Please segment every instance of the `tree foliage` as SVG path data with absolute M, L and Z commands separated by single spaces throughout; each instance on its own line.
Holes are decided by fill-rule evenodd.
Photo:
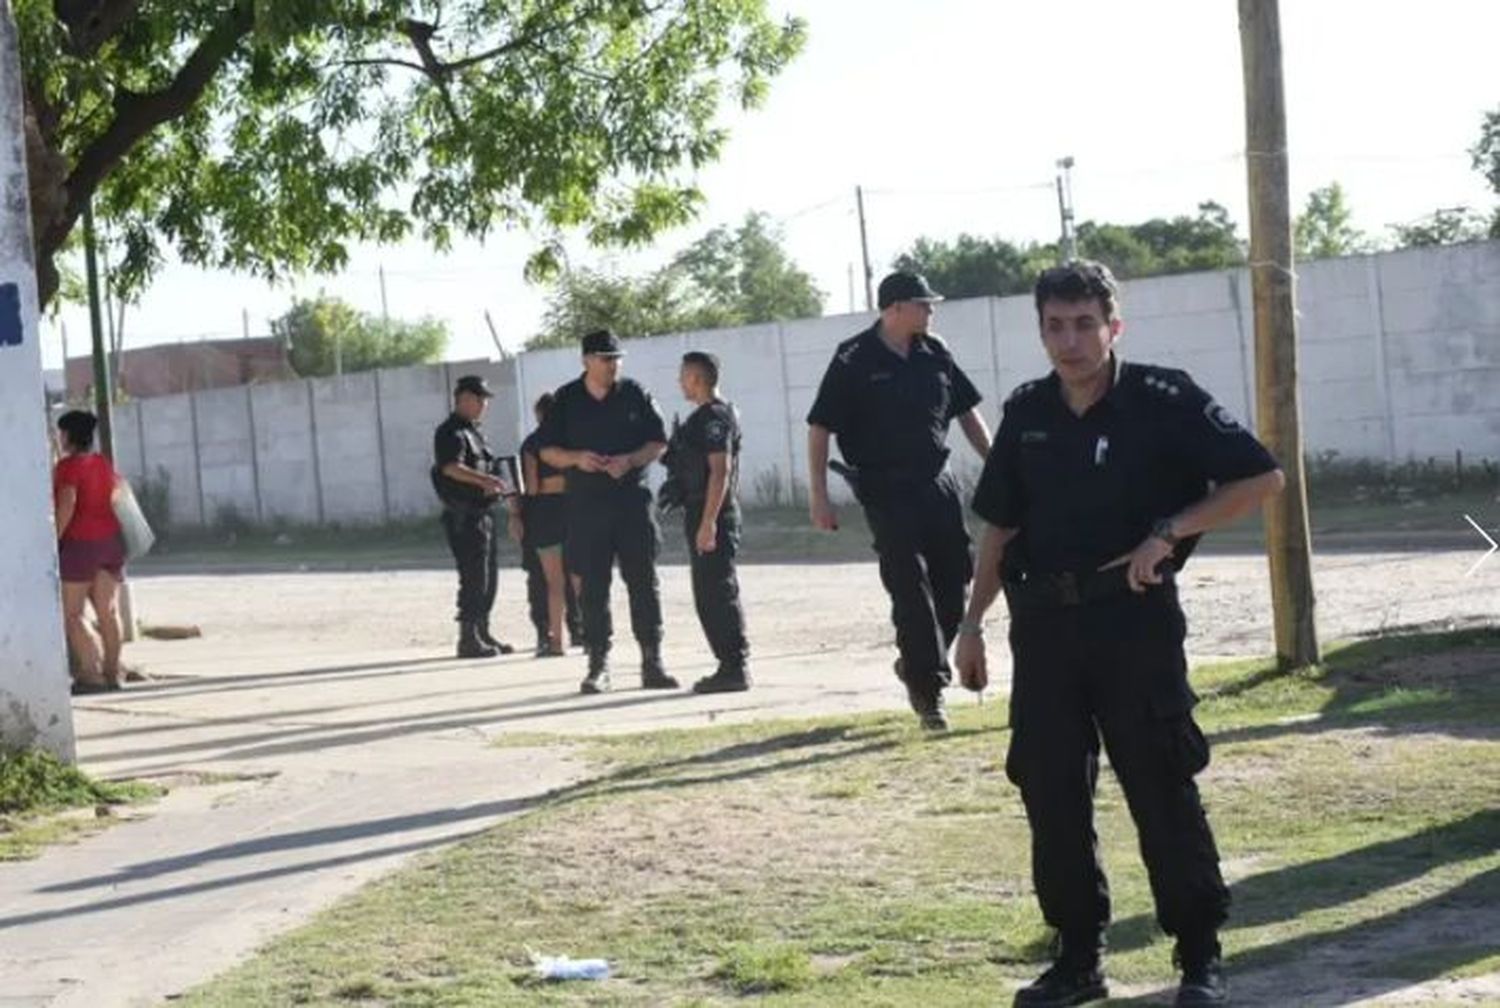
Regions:
M 1500 196 L 1500 106 L 1486 113 L 1482 121 L 1480 138 L 1470 152 L 1474 169 L 1484 175 L 1495 195 Z
M 910 250 L 897 257 L 893 264 L 894 269 L 923 273 L 935 289 L 952 298 L 1011 295 L 1028 292 L 1034 284 L 1036 273 L 1057 260 L 1055 246 L 1017 245 L 996 237 L 985 238 L 965 233 L 960 235 L 952 243 L 922 237 L 917 239 Z
M 1303 212 L 1295 219 L 1293 227 L 1296 258 L 1305 260 L 1340 257 L 1369 251 L 1371 246 L 1364 234 L 1352 225 L 1352 213 L 1341 185 L 1336 181 L 1310 192 Z
M 635 278 L 591 270 L 572 271 L 559 279 L 550 297 L 540 332 L 527 344 L 528 348 L 571 346 L 587 331 L 608 326 L 625 338 L 820 316 L 824 295 L 785 250 L 780 234 L 767 215 L 751 212 L 737 228 L 722 226 L 711 230 L 662 268 Z
M 1391 226 L 1399 248 L 1435 246 L 1482 240 L 1488 237 L 1500 237 L 1500 214 L 1492 218 L 1468 207 L 1455 207 L 1436 210 L 1431 214 L 1412 222 Z
M 534 277 L 556 269 L 558 233 L 581 229 L 598 246 L 634 245 L 691 218 L 702 197 L 681 175 L 717 158 L 726 138 L 717 116 L 728 100 L 753 106 L 804 42 L 802 21 L 773 22 L 765 0 L 520 0 L 14 0 L 21 42 L 34 227 L 43 304 L 58 292 L 57 257 L 91 198 L 121 245 L 114 254 L 127 287 L 144 285 L 169 247 L 187 263 L 275 277 L 303 270 L 333 271 L 345 264 L 352 241 L 394 242 L 415 234 L 443 249 L 458 235 L 481 238 L 498 228 L 526 227 L 544 242 L 527 267 Z
M 434 318 L 424 318 L 415 322 L 392 320 L 388 322 L 361 312 L 340 299 L 322 296 L 316 298 L 296 301 L 288 312 L 272 322 L 272 333 L 287 343 L 293 369 L 303 378 L 428 363 L 440 359 L 447 345 L 448 333 L 445 323 Z
M 1130 225 L 1085 221 L 1077 227 L 1076 240 L 1079 256 L 1104 262 L 1121 279 L 1231 267 L 1245 262 L 1245 247 L 1226 209 L 1214 202 L 1203 202 L 1196 215 L 1154 219 Z M 951 242 L 920 238 L 894 261 L 893 267 L 923 273 L 937 290 L 950 297 L 1003 296 L 1030 292 L 1040 271 L 1060 260 L 1058 243 L 1013 243 L 1002 239 L 963 234 Z

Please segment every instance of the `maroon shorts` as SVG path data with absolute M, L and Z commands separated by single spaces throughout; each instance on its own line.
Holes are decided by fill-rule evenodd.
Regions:
M 100 570 L 107 571 L 118 580 L 122 580 L 125 561 L 124 549 L 120 538 L 116 536 L 108 539 L 98 540 L 76 540 L 64 539 L 59 541 L 59 554 L 60 576 L 62 581 L 92 583 Z

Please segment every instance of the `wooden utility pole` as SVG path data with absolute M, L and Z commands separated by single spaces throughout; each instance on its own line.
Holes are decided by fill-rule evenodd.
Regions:
M 102 315 L 101 292 L 96 251 L 96 232 L 91 202 L 85 203 L 83 211 L 83 235 L 87 286 L 90 314 L 94 384 L 94 403 L 98 421 L 97 437 L 100 452 L 114 462 L 114 447 L 112 411 L 113 395 L 109 357 L 106 346 L 106 334 Z
M 1310 539 L 1298 392 L 1297 337 L 1284 95 L 1278 0 L 1238 0 L 1245 89 L 1251 246 L 1250 257 L 1254 312 L 1257 424 L 1260 436 L 1279 460 L 1288 482 L 1285 491 L 1267 503 L 1264 510 L 1271 581 L 1277 658 L 1283 667 L 1298 668 L 1318 663 L 1319 653 L 1315 625 Z

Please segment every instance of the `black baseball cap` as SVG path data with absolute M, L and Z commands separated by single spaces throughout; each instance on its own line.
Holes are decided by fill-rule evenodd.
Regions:
M 482 376 L 470 374 L 460 377 L 457 381 L 455 387 L 455 395 L 467 392 L 487 399 L 495 395 Z
M 877 300 L 878 307 L 882 310 L 894 304 L 902 302 L 926 302 L 930 303 L 942 301 L 943 297 L 932 289 L 925 277 L 916 273 L 905 271 L 897 271 L 886 276 L 881 282 L 878 289 Z
M 613 332 L 607 329 L 598 329 L 585 334 L 582 339 L 582 352 L 584 356 L 593 355 L 609 357 L 617 357 L 625 355 L 620 340 Z

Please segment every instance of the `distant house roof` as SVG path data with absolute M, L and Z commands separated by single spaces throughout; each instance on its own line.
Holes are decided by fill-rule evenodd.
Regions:
M 141 399 L 208 389 L 297 379 L 283 342 L 275 337 L 212 340 L 154 345 L 123 351 L 114 376 L 114 385 L 130 398 Z M 71 399 L 86 398 L 93 384 L 93 367 L 91 357 L 74 357 L 66 362 L 67 396 Z

